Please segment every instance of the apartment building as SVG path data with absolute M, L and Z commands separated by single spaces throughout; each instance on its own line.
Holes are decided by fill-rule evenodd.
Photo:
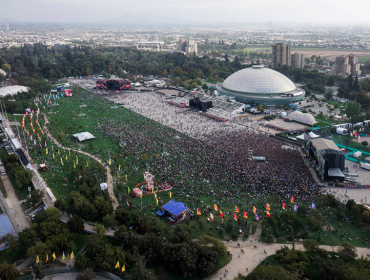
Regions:
M 278 67 L 283 65 L 287 65 L 291 66 L 291 45 L 288 45 L 280 43 L 272 46 L 272 63 L 273 67 Z

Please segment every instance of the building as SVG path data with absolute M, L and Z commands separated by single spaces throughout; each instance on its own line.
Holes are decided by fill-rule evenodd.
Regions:
M 305 65 L 305 57 L 304 55 L 297 52 L 295 52 L 291 57 L 291 66 L 294 68 L 301 68 L 303 69 Z
M 343 181 L 345 177 L 343 173 L 345 166 L 345 157 L 343 153 L 333 141 L 328 139 L 320 138 L 312 139 L 305 133 L 305 147 L 306 151 L 311 159 L 313 159 L 316 165 L 316 171 L 322 180 L 338 180 Z
M 177 50 L 181 52 L 185 52 L 187 54 L 193 54 L 193 53 L 197 54 L 197 43 L 194 42 L 196 41 L 191 40 L 187 40 L 183 41 L 180 39 Z
M 6 23 L 5 28 L 6 31 L 9 31 L 9 23 Z
M 360 75 L 361 75 L 360 67 L 360 63 L 358 61 L 358 57 L 354 55 L 350 54 L 349 56 L 342 55 L 338 57 L 336 57 L 336 61 L 335 72 L 338 75 L 347 76 L 352 73 L 353 76 Z
M 176 202 L 175 200 L 171 200 L 171 201 L 161 207 L 160 211 L 158 211 L 155 213 L 161 217 L 163 217 L 167 218 L 170 224 L 176 224 L 184 220 L 188 217 L 190 216 L 190 208 L 186 207 L 184 203 L 180 202 Z
M 272 61 L 273 67 L 280 67 L 283 65 L 291 65 L 291 45 L 288 45 L 279 43 L 272 46 Z
M 240 70 L 229 76 L 223 83 L 216 86 L 217 94 L 231 96 L 235 98 L 235 100 L 244 103 L 259 103 L 267 105 L 279 105 L 290 104 L 290 103 L 303 100 L 305 95 L 305 91 L 296 87 L 294 83 L 288 78 L 279 72 L 266 68 L 262 65 L 254 65 L 254 66 Z

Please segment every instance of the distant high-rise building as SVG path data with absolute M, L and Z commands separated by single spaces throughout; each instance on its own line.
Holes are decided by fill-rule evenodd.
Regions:
M 360 67 L 360 63 L 358 61 L 358 57 L 354 55 L 350 54 L 349 56 L 344 56 L 344 55 L 337 57 L 336 58 L 335 74 L 340 75 L 346 76 L 350 74 L 354 76 L 359 75 L 361 75 Z
M 272 46 L 272 61 L 273 67 L 280 67 L 284 65 L 291 65 L 291 45 L 288 45 L 279 43 Z
M 295 52 L 295 53 L 291 55 L 291 66 L 294 68 L 304 68 L 305 64 L 305 57 L 304 55 L 297 52 Z
M 190 54 L 194 53 L 197 54 L 197 43 L 196 43 L 192 40 L 187 40 L 183 41 L 180 39 L 177 49 L 179 51 L 187 53 L 185 54 Z
M 9 31 L 9 25 L 10 24 L 6 23 L 5 28 L 6 31 Z

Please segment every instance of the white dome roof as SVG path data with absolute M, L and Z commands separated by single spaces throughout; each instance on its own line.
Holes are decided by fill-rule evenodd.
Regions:
M 303 113 L 298 111 L 294 111 L 293 113 L 289 114 L 288 118 L 291 120 L 310 125 L 312 125 L 317 122 L 315 120 L 315 119 L 311 114 L 307 113 Z
M 250 68 L 246 68 L 238 71 L 231 75 L 223 82 L 222 87 L 226 89 L 239 92 L 254 93 L 284 93 L 296 90 L 297 89 L 293 82 L 288 78 L 282 74 L 276 71 L 263 67 L 263 65 L 255 65 Z

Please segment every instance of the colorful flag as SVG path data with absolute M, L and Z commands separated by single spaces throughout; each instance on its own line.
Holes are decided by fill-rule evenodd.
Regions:
M 267 202 L 266 205 L 266 210 L 271 210 L 270 206 Z
M 109 159 L 109 165 L 111 165 L 111 159 Z
M 218 211 L 218 207 L 215 203 L 214 205 L 214 210 L 217 211 Z
M 246 211 L 243 211 L 243 217 L 247 219 L 248 219 L 248 216 Z
M 212 213 L 210 213 L 210 220 L 213 221 L 214 217 Z
M 235 212 L 234 215 L 234 220 L 237 221 L 237 216 Z
M 285 211 L 286 205 L 287 204 L 283 202 L 282 205 L 282 207 Z
M 258 222 L 259 221 L 259 217 L 257 213 L 255 213 L 255 218 Z
M 129 208 L 129 202 L 127 198 L 127 205 Z
M 121 168 L 121 165 L 119 165 L 119 172 Z
M 48 262 L 48 254 L 46 254 L 46 262 Z
M 127 173 L 125 176 L 126 182 L 127 180 Z
M 156 201 L 157 199 L 158 201 L 156 193 L 154 193 L 154 197 Z
M 75 161 L 74 163 L 74 168 L 76 168 Z
M 270 217 L 270 212 L 268 211 L 266 211 L 266 217 Z
M 115 267 L 115 268 L 119 268 L 120 267 L 119 262 L 118 260 L 117 263 Z
M 238 213 L 239 213 L 239 211 L 238 207 L 235 206 L 235 212 Z
M 220 209 L 220 217 L 223 218 L 223 213 Z
M 71 258 L 71 260 L 73 260 L 74 256 L 73 250 L 70 256 Z
M 256 210 L 257 210 L 255 206 L 253 206 L 253 213 L 256 214 Z
M 128 195 L 130 192 L 130 188 L 128 186 Z
M 61 163 L 63 166 L 63 161 L 61 157 Z
M 54 251 L 53 256 L 52 254 L 54 261 L 56 259 L 56 255 Z
M 158 199 L 156 199 L 156 206 L 158 206 Z
M 298 205 L 294 205 L 294 212 L 297 212 L 298 208 Z
M 63 254 L 62 259 L 65 260 L 65 255 L 63 251 Z
M 36 261 L 36 265 L 39 261 L 39 256 L 37 256 Z
M 311 207 L 312 209 L 316 209 L 315 203 L 312 203 Z
M 120 193 L 119 196 L 121 202 L 122 200 L 121 194 Z
M 170 190 L 169 193 L 170 198 L 172 198 L 172 194 Z
M 46 147 L 46 156 L 48 153 L 48 149 Z
M 291 201 L 290 199 L 291 203 L 294 203 L 294 199 L 295 199 L 292 195 L 291 197 Z
M 197 215 L 201 215 L 201 213 L 198 207 L 197 209 Z
M 122 268 L 122 272 L 126 271 L 125 270 L 125 265 L 123 265 Z

